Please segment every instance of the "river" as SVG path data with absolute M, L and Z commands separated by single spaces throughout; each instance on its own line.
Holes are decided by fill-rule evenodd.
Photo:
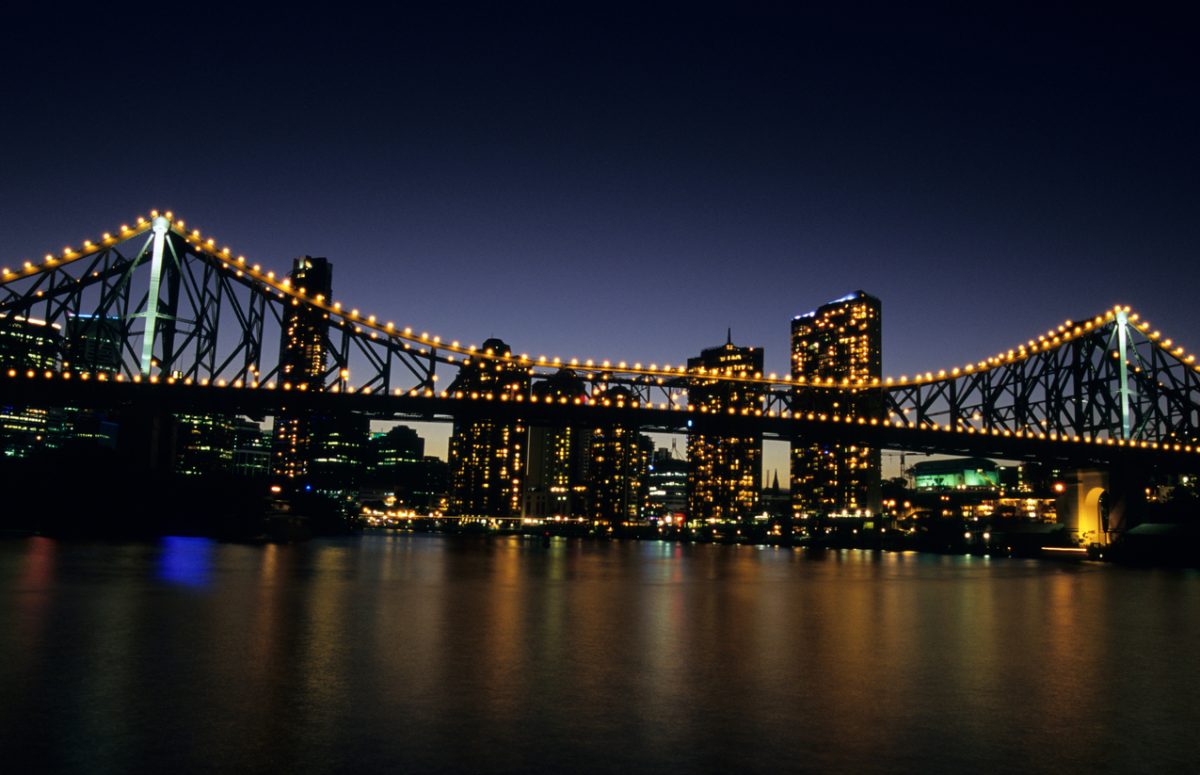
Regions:
M 142 544 L 67 543 L 41 537 L 0 541 L 0 752 L 40 772 L 588 772 L 1195 772 L 1200 714 L 1200 572 L 959 556 L 557 539 L 548 547 L 527 539 L 381 533 L 294 545 L 246 546 L 183 537 Z

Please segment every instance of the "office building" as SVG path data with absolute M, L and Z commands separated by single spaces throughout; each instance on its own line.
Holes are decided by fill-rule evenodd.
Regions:
M 6 315 L 0 317 L 0 368 L 20 372 L 33 371 L 39 373 L 58 370 L 61 341 L 57 325 L 50 325 L 41 320 Z M 63 435 L 62 411 L 23 405 L 0 404 L 0 452 L 7 457 L 26 457 L 44 446 L 54 447 Z
M 64 363 L 74 372 L 115 374 L 121 371 L 122 342 L 124 338 L 124 323 L 118 317 L 81 314 L 68 317 L 66 324 Z
M 232 469 L 236 474 L 248 477 L 265 477 L 270 473 L 271 453 L 271 434 L 263 430 L 258 422 L 242 417 L 232 419 L 233 451 Z
M 232 418 L 224 415 L 211 413 L 175 414 L 175 471 L 190 475 L 203 475 L 229 471 L 233 469 L 235 442 L 234 423 Z
M 688 487 L 688 462 L 676 453 L 675 449 L 660 448 L 655 451 L 649 466 L 648 475 L 647 513 L 651 516 L 674 522 L 679 521 L 686 514 Z

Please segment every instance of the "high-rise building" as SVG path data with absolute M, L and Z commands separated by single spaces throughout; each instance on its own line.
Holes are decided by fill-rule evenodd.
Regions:
M 121 349 L 123 338 L 123 323 L 119 317 L 81 314 L 69 317 L 66 324 L 66 337 L 64 359 L 72 371 L 114 374 L 121 370 Z
M 649 462 L 653 449 L 652 441 L 634 427 L 621 423 L 610 423 L 594 428 L 590 434 L 587 473 L 590 506 L 589 514 L 594 524 L 611 527 L 636 523 L 642 519 L 647 503 Z M 604 392 L 602 396 L 616 403 L 632 403 L 633 397 L 624 387 L 616 387 Z
M 586 473 L 589 431 L 584 428 L 565 426 L 534 426 L 529 429 L 525 491 L 522 516 L 545 519 L 556 516 L 586 516 L 588 507 Z M 565 368 L 532 386 L 532 394 L 540 401 L 572 401 L 586 397 L 585 384 L 573 370 Z
M 439 497 L 445 490 L 445 462 L 437 458 L 425 455 L 425 441 L 410 427 L 398 425 L 383 433 L 373 434 L 368 445 L 368 462 L 367 485 L 381 500 L 393 499 L 396 507 L 427 512 L 439 509 Z
M 820 380 L 842 389 L 869 385 L 882 375 L 881 305 L 880 300 L 860 290 L 794 318 L 791 325 L 792 378 L 810 384 Z M 817 514 L 873 514 L 879 511 L 881 457 L 879 449 L 856 444 L 810 443 L 800 439 L 793 442 L 791 453 L 793 516 L 800 517 Z M 804 408 L 841 416 L 874 415 L 879 409 L 870 403 L 872 391 L 863 391 L 857 396 L 844 390 L 821 391 L 797 387 L 803 394 Z
M 233 420 L 233 471 L 240 475 L 250 477 L 265 477 L 270 473 L 271 447 L 271 434 L 263 430 L 258 422 L 246 418 L 240 417 Z
M 456 417 L 449 447 L 451 475 L 450 508 L 458 515 L 502 517 L 518 517 L 522 507 L 527 428 L 522 421 L 500 421 L 484 416 L 461 415 Z M 530 388 L 529 369 L 515 362 L 497 360 L 479 355 L 464 363 L 448 390 L 452 394 L 473 395 L 490 395 L 498 399 L 502 394 L 528 396 Z M 501 340 L 493 338 L 483 342 L 482 353 L 503 356 L 511 355 L 511 348 Z
M 326 385 L 328 318 L 318 309 L 304 304 L 292 303 L 285 306 L 279 355 L 279 381 L 293 389 L 320 390 Z M 310 412 L 284 407 L 275 418 L 272 474 L 281 478 L 302 481 L 308 474 L 313 442 L 313 418 Z M 332 289 L 332 266 L 326 258 L 303 256 L 295 259 L 289 276 L 291 285 L 311 297 L 329 297 Z
M 307 418 L 311 434 L 308 444 L 307 472 L 303 480 L 317 492 L 336 501 L 348 508 L 356 499 L 365 477 L 368 441 L 370 432 L 368 416 L 347 411 L 334 413 L 315 413 Z
M 176 450 L 175 467 L 178 472 L 191 475 L 201 475 L 229 471 L 233 466 L 235 441 L 233 419 L 226 415 L 211 413 L 175 414 Z
M 7 315 L 0 317 L 0 368 L 35 372 L 56 371 L 59 366 L 60 337 L 58 327 L 39 320 Z M 62 413 L 57 410 L 21 405 L 0 405 L 0 451 L 6 457 L 26 457 L 42 446 L 55 446 L 62 436 Z
M 2 315 L 0 319 L 0 366 L 22 370 L 32 370 L 36 372 L 53 371 L 58 369 L 61 339 L 58 325 L 50 325 L 44 321 L 23 317 Z
M 675 454 L 675 449 L 660 448 L 654 453 L 648 474 L 649 487 L 648 494 L 648 510 L 651 515 L 662 518 L 673 517 L 686 512 L 688 487 L 688 462 Z
M 762 451 L 761 434 L 734 430 L 722 431 L 701 429 L 688 435 L 688 521 L 726 522 L 750 519 L 755 514 L 761 487 Z M 688 360 L 688 372 L 690 376 L 689 403 L 697 408 L 696 423 L 715 422 L 730 410 L 754 409 L 762 407 L 762 387 L 756 384 L 715 380 L 714 376 L 761 376 L 763 365 L 763 348 L 735 346 L 729 336 L 725 344 L 703 350 L 700 356 Z

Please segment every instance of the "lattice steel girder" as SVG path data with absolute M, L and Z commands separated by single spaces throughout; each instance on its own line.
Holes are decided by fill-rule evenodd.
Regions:
M 345 393 L 354 385 L 378 392 L 418 390 L 436 392 L 454 381 L 454 372 L 467 361 L 485 357 L 528 369 L 533 383 L 568 364 L 491 356 L 376 324 L 373 317 L 343 312 L 338 304 L 312 296 L 200 239 L 199 232 L 184 232 L 182 222 L 158 219 L 101 242 L 0 277 L 0 316 L 39 316 L 58 326 L 64 339 L 83 336 L 69 321 L 87 314 L 101 319 L 117 335 L 118 373 L 165 377 L 174 374 L 197 381 L 280 382 L 280 370 L 273 352 L 280 343 L 287 310 L 298 305 L 328 324 L 322 340 L 323 389 Z M 1121 307 L 1082 325 L 1065 325 L 1027 346 L 943 377 L 869 385 L 815 385 L 751 379 L 766 414 L 845 416 L 967 431 L 1191 443 L 1200 438 L 1200 379 L 1192 362 Z M 615 367 L 570 362 L 595 395 L 603 387 L 623 386 L 641 403 L 684 407 L 694 376 L 667 370 Z M 71 363 L 72 370 L 98 370 L 102 363 Z

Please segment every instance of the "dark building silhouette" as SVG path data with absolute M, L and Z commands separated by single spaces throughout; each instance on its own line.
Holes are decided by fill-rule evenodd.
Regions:
M 792 379 L 810 385 L 817 382 L 845 388 L 869 385 L 880 378 L 882 370 L 881 301 L 860 290 L 792 319 Z M 807 443 L 801 439 L 793 442 L 791 451 L 793 516 L 800 517 L 817 514 L 852 514 L 879 513 L 881 450 L 860 445 L 829 443 Z M 798 400 L 798 408 L 841 416 L 872 415 L 878 411 L 866 399 L 835 391 L 823 392 L 798 386 L 804 405 Z
M 233 471 L 240 475 L 250 477 L 265 477 L 270 473 L 271 451 L 271 435 L 263 430 L 259 422 L 240 417 L 232 420 L 233 440 Z
M 122 344 L 125 334 L 123 321 L 116 317 L 79 314 L 69 317 L 66 324 L 66 330 L 64 360 L 72 371 L 81 372 L 115 374 L 121 370 L 122 356 Z
M 396 426 L 385 433 L 372 435 L 368 447 L 369 470 L 367 476 L 367 485 L 382 499 L 394 498 L 393 507 L 426 513 L 441 511 L 445 506 L 444 501 L 448 484 L 448 468 L 445 461 L 424 454 L 425 443 L 415 430 L 406 426 Z
M 713 430 L 701 427 L 688 435 L 688 519 L 723 522 L 751 519 L 757 507 L 761 486 L 762 452 L 761 435 L 755 433 Z M 716 422 L 731 409 L 735 411 L 762 409 L 762 387 L 756 384 L 717 381 L 712 376 L 762 376 L 763 352 L 761 348 L 735 346 L 729 336 L 725 344 L 703 350 L 700 356 L 688 360 L 689 386 L 689 403 L 697 408 L 696 423 Z
M 174 463 L 176 472 L 192 475 L 200 475 L 231 471 L 234 465 L 235 440 L 234 421 L 232 417 L 210 413 L 174 414 L 176 455 Z
M 279 356 L 279 382 L 294 389 L 321 390 L 325 384 L 327 361 L 327 338 L 329 321 L 320 309 L 303 304 L 293 303 L 285 305 Z M 278 477 L 298 483 L 303 483 L 309 471 L 314 434 L 313 417 L 310 412 L 291 409 L 284 406 L 275 418 L 272 474 Z M 289 276 L 291 285 L 311 297 L 330 297 L 332 285 L 332 266 L 326 258 L 303 256 L 295 259 Z
M 536 426 L 529 428 L 525 492 L 522 510 L 523 516 L 542 519 L 556 516 L 581 517 L 588 514 L 587 484 L 585 480 L 590 429 L 566 426 Z M 540 401 L 569 402 L 585 398 L 587 394 L 584 383 L 572 369 L 564 368 L 532 387 L 532 395 Z
M 500 517 L 520 516 L 524 491 L 523 482 L 528 430 L 523 422 L 500 422 L 484 415 L 471 416 L 469 410 L 456 418 L 449 448 L 451 476 L 449 507 L 455 514 Z M 497 400 L 501 394 L 528 395 L 530 390 L 529 369 L 519 363 L 486 356 L 511 356 L 511 348 L 500 339 L 485 340 L 481 352 L 464 364 L 448 389 L 451 394 L 460 394 L 465 398 L 492 395 Z
M 345 508 L 351 508 L 365 479 L 368 441 L 370 430 L 368 417 L 350 412 L 333 413 L 315 413 L 308 419 L 311 435 L 308 445 L 307 473 L 304 482 L 318 493 L 337 501 Z

